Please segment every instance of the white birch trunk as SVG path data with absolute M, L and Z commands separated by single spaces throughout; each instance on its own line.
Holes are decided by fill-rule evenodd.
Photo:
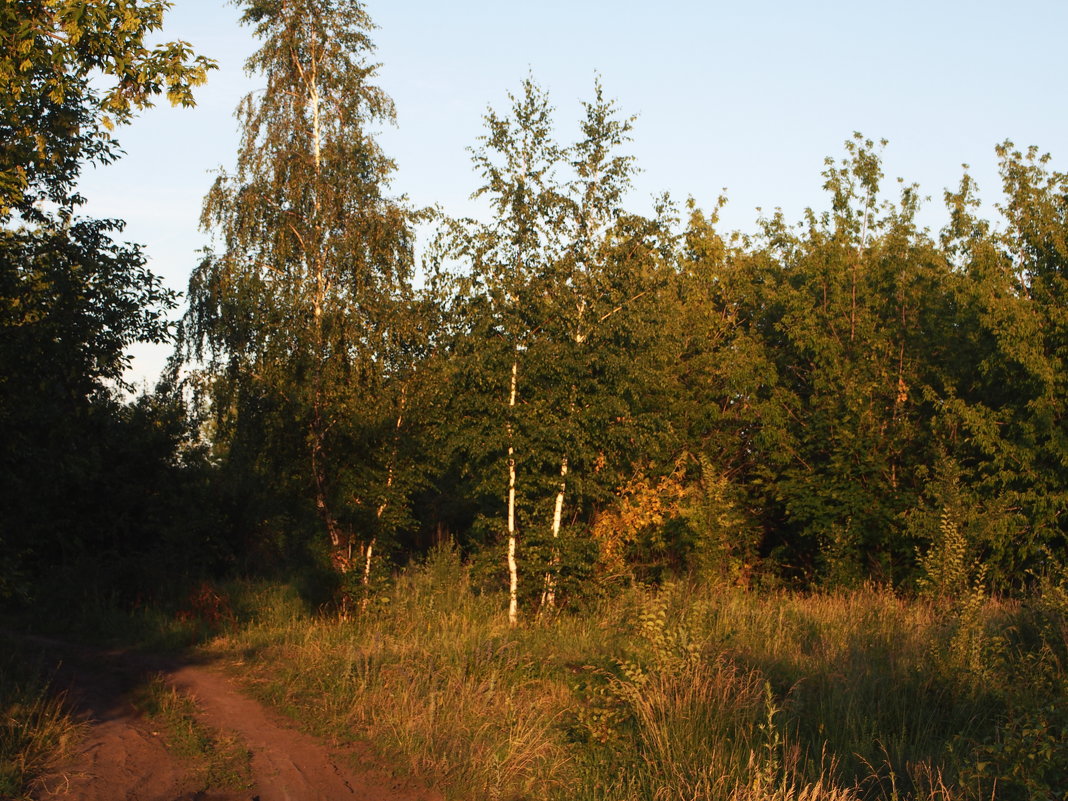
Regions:
M 317 84 L 313 73 L 310 96 L 310 103 L 312 107 L 313 141 L 313 154 L 316 171 L 318 174 L 321 169 L 321 133 L 320 110 L 320 98 Z
M 323 419 L 323 384 L 321 358 L 323 349 L 323 308 L 325 303 L 326 285 L 324 255 L 319 249 L 319 237 L 315 236 L 312 252 L 301 238 L 306 266 L 312 270 L 315 284 L 312 300 L 316 351 L 314 355 L 315 361 L 313 399 L 313 447 L 312 462 L 316 483 L 316 503 L 320 514 L 326 524 L 333 549 L 333 561 L 339 572 L 346 573 L 351 569 L 352 541 L 349 535 L 342 535 L 330 510 L 326 495 L 325 465 L 322 465 L 324 436 L 326 425 Z M 317 61 L 313 58 L 307 70 L 298 60 L 297 66 L 308 90 L 307 101 L 311 111 L 314 170 L 317 177 L 321 174 L 321 127 L 320 112 L 321 100 L 317 82 Z M 320 199 L 316 190 L 313 195 L 315 225 L 319 225 Z
M 368 544 L 365 551 L 365 561 L 362 582 L 365 589 L 365 596 L 361 602 L 362 608 L 365 609 L 368 603 L 367 590 L 369 586 L 371 571 L 373 554 L 373 550 L 376 543 L 376 538 L 372 538 Z
M 562 513 L 566 490 L 566 481 L 569 465 L 568 456 L 562 456 L 560 473 L 561 481 L 556 495 L 551 529 L 553 542 L 549 570 L 545 573 L 541 603 L 542 609 L 555 607 L 556 572 L 559 564 L 558 540 L 562 521 Z M 587 306 L 586 300 L 580 297 L 577 309 L 577 319 L 573 340 L 576 346 L 580 346 L 585 340 L 585 335 L 581 329 Z M 569 418 L 574 416 L 576 404 L 576 386 L 572 385 L 569 406 Z
M 515 626 L 518 622 L 518 575 L 516 557 L 515 496 L 516 476 L 512 427 L 510 422 L 508 428 L 508 472 L 509 476 L 507 520 L 508 532 L 508 547 L 507 560 L 510 584 L 509 597 L 509 624 Z M 514 409 L 516 401 L 517 373 L 517 359 L 513 359 L 509 405 L 510 410 Z
M 566 479 L 568 472 L 568 457 L 562 457 L 560 474 L 561 480 L 555 501 L 554 512 L 552 524 L 553 550 L 549 571 L 546 572 L 541 602 L 543 608 L 552 608 L 555 604 L 556 577 L 555 572 L 559 564 L 559 555 L 557 544 L 562 521 L 562 512 L 566 489 Z

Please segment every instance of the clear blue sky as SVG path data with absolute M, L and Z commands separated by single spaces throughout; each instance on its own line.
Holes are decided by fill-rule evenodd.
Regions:
M 950 0 L 880 2 L 663 0 L 659 3 L 591 0 L 406 2 L 370 0 L 366 7 L 375 21 L 379 83 L 396 101 L 399 127 L 383 131 L 379 141 L 400 166 L 393 187 L 419 205 L 438 203 L 454 215 L 475 211 L 467 198 L 477 184 L 466 149 L 479 137 L 487 104 L 501 109 L 528 72 L 549 91 L 558 110 L 562 136 L 567 142 L 597 74 L 625 114 L 639 114 L 632 150 L 641 168 L 633 205 L 647 210 L 651 196 L 667 190 L 681 202 L 691 195 L 709 207 L 725 186 L 730 202 L 722 218 L 725 228 L 751 230 L 759 208 L 781 207 L 791 221 L 807 206 L 823 208 L 820 173 L 825 155 L 838 156 L 852 131 L 890 140 L 883 159 L 888 188 L 897 176 L 916 182 L 933 200 L 923 220 L 937 228 L 942 190 L 958 182 L 963 161 L 970 164 L 985 200 L 994 203 L 999 189 L 993 145 L 1007 138 L 1051 152 L 1055 168 L 1068 169 L 1068 1 L 1020 0 L 1016 3 Z M 128 156 L 114 165 L 91 171 L 81 183 L 90 214 L 126 219 L 126 238 L 145 245 L 152 268 L 180 291 L 208 238 L 197 227 L 201 200 L 212 179 L 209 170 L 232 164 L 237 138 L 233 110 L 242 95 L 262 82 L 244 77 L 242 64 L 256 43 L 237 23 L 238 9 L 212 0 L 176 0 L 162 38 L 182 38 L 221 63 L 191 111 L 158 106 L 117 134 Z M 166 352 L 137 349 L 132 379 L 154 381 Z

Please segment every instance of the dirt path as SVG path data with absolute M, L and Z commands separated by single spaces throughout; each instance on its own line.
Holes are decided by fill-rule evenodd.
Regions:
M 290 723 L 240 691 L 233 681 L 215 666 L 189 661 L 163 660 L 122 652 L 101 652 L 38 640 L 64 652 L 64 662 L 57 681 L 66 688 L 89 731 L 74 756 L 45 778 L 35 798 L 39 801 L 441 801 L 439 796 L 358 760 L 363 754 L 356 748 L 339 749 L 293 728 Z M 191 767 L 169 754 L 160 736 L 129 702 L 130 692 L 156 674 L 195 700 L 199 721 L 214 729 L 235 734 L 250 751 L 254 788 L 240 792 L 218 792 L 198 786 Z

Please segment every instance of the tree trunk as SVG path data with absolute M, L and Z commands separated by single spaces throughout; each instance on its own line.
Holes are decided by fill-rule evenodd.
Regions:
M 406 385 L 402 385 L 397 419 L 395 425 L 392 450 L 387 470 L 386 493 L 381 503 L 376 510 L 376 519 L 380 528 L 382 519 L 389 502 L 389 491 L 392 487 L 399 443 L 400 432 L 402 425 L 406 399 Z M 368 544 L 366 549 L 362 582 L 364 589 L 364 597 L 361 603 L 361 609 L 366 610 L 369 600 L 369 590 L 372 564 L 373 550 L 377 541 L 377 536 L 373 536 Z
M 568 459 L 565 455 L 561 461 L 561 468 L 560 472 L 561 480 L 556 497 L 552 525 L 553 549 L 549 570 L 545 574 L 544 587 L 541 602 L 542 608 L 552 608 L 555 604 L 556 574 L 559 564 L 559 553 L 557 544 L 562 520 L 562 512 L 566 488 L 566 479 L 568 472 Z
M 509 624 L 515 626 L 518 622 L 518 575 L 516 557 L 515 496 L 516 478 L 512 425 L 510 421 L 507 427 L 509 443 L 508 448 L 508 507 L 507 511 L 508 543 L 507 561 L 509 573 L 510 586 L 509 599 Z M 516 403 L 517 373 L 517 358 L 513 358 L 509 404 L 509 412 L 513 411 Z
M 323 309 L 326 291 L 323 255 L 319 250 L 321 222 L 319 218 L 320 202 L 317 190 L 313 193 L 314 215 L 313 226 L 315 233 L 310 248 L 302 241 L 304 262 L 314 275 L 314 288 L 312 298 L 315 352 L 313 354 L 312 465 L 316 488 L 316 504 L 318 512 L 326 527 L 333 550 L 332 561 L 340 573 L 347 573 L 352 567 L 352 537 L 341 532 L 331 511 L 327 495 L 323 444 L 326 432 L 326 424 L 323 418 Z M 316 77 L 317 64 L 313 60 L 309 72 L 298 66 L 308 86 L 308 103 L 311 108 L 314 163 L 314 171 L 317 179 L 321 173 L 320 99 Z

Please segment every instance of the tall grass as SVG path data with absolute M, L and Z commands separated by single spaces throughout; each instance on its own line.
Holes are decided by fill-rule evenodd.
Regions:
M 212 647 L 240 656 L 262 695 L 334 737 L 366 739 L 401 766 L 425 777 L 452 798 L 532 799 L 794 801 L 870 799 L 930 801 L 989 801 L 1064 797 L 1068 734 L 1065 627 L 1068 605 L 1051 591 L 1029 606 L 996 602 L 945 604 L 910 601 L 874 588 L 835 595 L 763 594 L 689 581 L 652 590 L 637 588 L 573 614 L 562 614 L 509 629 L 500 598 L 476 594 L 457 555 L 444 550 L 398 578 L 388 596 L 362 615 L 346 620 L 308 612 L 288 588 L 248 585 L 230 588 L 239 620 Z
M 389 756 L 468 797 L 521 798 L 557 783 L 569 758 L 558 730 L 568 699 L 567 687 L 550 679 L 534 655 L 527 652 L 490 603 L 472 594 L 460 563 L 451 557 L 438 559 L 423 570 L 402 578 L 394 588 L 393 602 L 364 617 L 346 622 L 309 616 L 292 595 L 268 589 L 246 606 L 259 609 L 254 619 L 216 647 L 237 650 L 256 667 L 260 691 L 278 705 L 315 722 L 323 734 L 370 739 Z
M 62 698 L 49 692 L 48 678 L 54 666 L 21 642 L 7 637 L 0 637 L 0 731 L 0 798 L 11 799 L 27 798 L 35 780 L 44 772 L 52 760 L 62 757 L 77 740 L 81 730 L 65 709 Z

